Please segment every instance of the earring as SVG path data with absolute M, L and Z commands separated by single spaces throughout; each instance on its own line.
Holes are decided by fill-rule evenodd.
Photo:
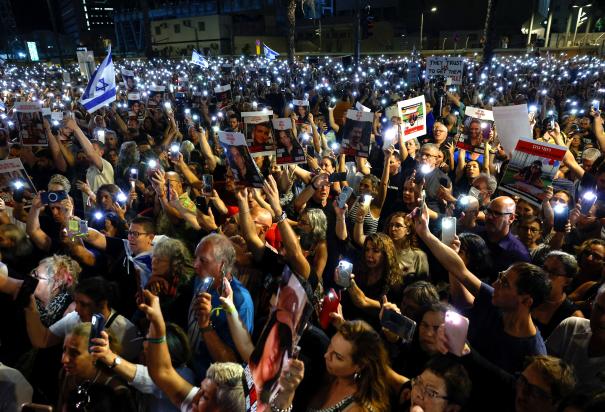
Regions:
M 358 371 L 354 373 L 353 377 L 354 381 L 358 381 L 361 377 L 361 375 L 359 371 Z

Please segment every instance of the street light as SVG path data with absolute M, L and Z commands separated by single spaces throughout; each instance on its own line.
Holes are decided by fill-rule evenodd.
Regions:
M 424 9 L 422 9 L 421 13 L 420 32 L 419 50 L 422 50 L 423 46 L 423 36 L 424 16 Z M 437 7 L 434 6 L 430 8 L 430 12 L 433 13 L 437 12 Z
M 593 5 L 590 3 L 582 6 L 574 5 L 572 5 L 572 8 L 578 8 L 578 13 L 577 17 L 574 31 L 574 35 L 572 43 L 572 45 L 576 45 L 575 44 L 578 28 L 584 21 L 583 18 L 584 17 L 583 13 L 583 9 L 591 7 Z

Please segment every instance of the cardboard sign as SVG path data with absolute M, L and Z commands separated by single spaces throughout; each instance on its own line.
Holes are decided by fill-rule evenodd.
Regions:
M 20 144 L 27 146 L 48 146 L 48 141 L 44 130 L 43 121 L 43 116 L 39 102 L 16 102 L 14 107 L 17 117 L 17 125 Z
M 522 197 L 530 203 L 539 207 L 545 196 L 545 189 L 552 184 L 554 178 L 560 166 L 560 164 L 568 148 L 543 142 L 520 138 L 517 143 L 507 167 L 500 182 L 499 189 L 505 192 Z
M 519 138 L 525 138 L 531 140 L 533 135 L 528 116 L 528 108 L 526 103 L 521 105 L 507 106 L 497 106 L 493 107 L 493 115 L 498 127 L 498 133 L 499 141 L 507 154 L 511 154 L 516 145 Z
M 236 183 L 250 187 L 255 187 L 262 188 L 264 179 L 261 173 L 249 152 L 244 135 L 238 132 L 230 132 L 218 131 L 219 141 L 225 152 L 228 163 L 234 177 Z
M 492 111 L 479 108 L 469 107 L 465 108 L 465 117 L 462 125 L 462 129 L 457 138 L 456 147 L 469 151 L 482 154 L 485 148 L 485 142 L 489 140 L 491 130 L 493 130 L 494 118 Z
M 426 74 L 427 78 L 432 78 L 442 76 L 451 79 L 451 84 L 458 85 L 462 83 L 462 78 L 464 66 L 464 59 L 461 57 L 439 56 L 433 56 L 426 59 Z
M 353 156 L 368 157 L 372 128 L 372 124 L 374 116 L 373 112 L 369 112 L 347 109 L 346 121 L 343 127 L 342 149 L 342 153 Z
M 425 97 L 423 95 L 407 100 L 401 101 L 397 103 L 398 113 L 402 121 L 403 142 L 404 142 L 427 134 L 426 121 L 426 116 Z
M 280 165 L 285 164 L 290 164 L 305 163 L 305 153 L 301 144 L 298 139 L 294 135 L 294 130 L 292 122 L 290 118 L 279 118 L 272 120 L 273 128 L 275 133 L 276 153 L 276 163 Z
M 233 100 L 232 95 L 231 84 L 226 85 L 218 86 L 214 88 L 214 92 L 217 100 L 217 109 L 222 109 L 231 105 Z
M 244 112 L 241 114 L 243 119 L 246 138 L 250 153 L 255 157 L 274 154 L 275 146 L 273 135 L 272 126 L 269 116 L 274 112 L 267 110 L 264 111 L 254 112 Z
M 135 90 L 136 90 L 137 87 L 135 79 L 134 72 L 130 70 L 123 68 L 121 71 L 122 78 L 124 79 L 125 87 L 127 91 L 127 92 L 131 92 Z

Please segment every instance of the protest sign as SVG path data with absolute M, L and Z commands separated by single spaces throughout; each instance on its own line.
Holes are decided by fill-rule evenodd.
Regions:
M 522 105 L 506 106 L 497 106 L 493 107 L 493 114 L 498 130 L 498 139 L 507 154 L 511 154 L 515 147 L 519 138 L 532 139 L 532 133 L 529 121 L 527 103 Z
M 26 207 L 31 206 L 31 200 L 36 193 L 36 189 L 26 172 L 20 159 L 18 158 L 10 158 L 12 159 L 0 160 L 0 196 L 5 202 L 7 206 L 14 207 L 15 203 L 14 198 L 18 195 L 22 196 L 24 202 Z
M 164 99 L 165 88 L 164 84 L 160 86 L 151 86 L 149 90 L 148 105 L 149 106 L 155 107 L 160 106 L 163 99 Z
M 263 184 L 264 178 L 250 154 L 243 134 L 238 132 L 228 132 L 218 131 L 219 141 L 225 152 L 229 166 L 233 174 L 236 183 L 250 187 L 256 187 L 261 188 Z
M 568 148 L 538 141 L 520 138 L 517 142 L 510 161 L 504 173 L 499 186 L 501 191 L 522 197 L 530 203 L 539 207 L 545 196 L 545 189 L 552 184 L 561 162 Z
M 485 142 L 489 140 L 491 131 L 493 130 L 494 119 L 492 111 L 479 108 L 469 107 L 465 108 L 465 117 L 462 125 L 462 129 L 457 138 L 456 147 L 477 153 L 484 153 Z
M 425 107 L 425 96 L 419 96 L 414 98 L 402 101 L 397 103 L 398 113 L 402 121 L 403 140 L 404 142 L 427 134 L 426 124 Z
M 14 107 L 17 117 L 17 125 L 20 144 L 27 146 L 47 146 L 48 143 L 43 124 L 43 117 L 40 105 L 38 102 L 16 102 Z
M 137 86 L 136 83 L 133 71 L 128 69 L 122 68 L 121 71 L 122 78 L 124 79 L 125 88 L 129 93 L 135 90 Z
M 341 153 L 348 155 L 364 157 L 368 157 L 374 114 L 370 112 L 361 111 L 349 109 L 347 111 L 346 120 L 343 129 L 343 135 Z
M 427 57 L 426 66 L 426 74 L 427 78 L 443 77 L 446 79 L 451 79 L 451 85 L 458 85 L 462 83 L 462 79 L 464 64 L 464 60 L 462 57 L 440 56 Z
M 272 122 L 276 137 L 276 164 L 288 164 L 305 163 L 305 154 L 300 142 L 294 135 L 294 131 L 292 122 L 290 118 L 280 118 L 271 120 Z
M 250 153 L 255 157 L 273 154 L 275 147 L 270 119 L 269 116 L 274 113 L 268 109 L 263 111 L 253 112 L 245 112 L 241 113 L 244 124 L 244 128 Z
M 282 370 L 287 364 L 289 359 L 293 357 L 293 350 L 298 343 L 303 330 L 312 311 L 312 307 L 309 302 L 304 288 L 296 276 L 292 274 L 290 269 L 287 265 L 283 271 L 280 285 L 277 296 L 277 303 L 272 309 L 258 341 L 248 361 L 249 366 L 258 398 L 257 411 L 271 411 L 269 404 L 279 390 L 279 379 Z
M 229 85 L 218 86 L 214 88 L 214 92 L 216 97 L 217 103 L 217 109 L 222 109 L 231 105 L 232 103 L 232 96 L 231 85 L 227 84 Z
M 306 123 L 310 122 L 309 121 L 308 117 L 309 111 L 309 102 L 306 100 L 301 100 L 293 99 L 292 104 L 294 112 L 296 116 L 296 124 Z
M 94 55 L 93 51 L 89 51 L 85 48 L 81 48 L 81 50 L 77 50 L 76 55 L 77 55 L 77 59 L 81 74 L 88 80 L 95 70 L 95 66 Z

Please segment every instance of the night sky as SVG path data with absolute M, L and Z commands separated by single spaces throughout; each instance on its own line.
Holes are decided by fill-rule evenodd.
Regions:
M 459 1 L 443 0 L 426 1 L 427 8 L 434 5 L 438 7 L 438 12 L 433 15 L 425 14 L 425 30 L 435 34 L 442 30 L 472 30 L 482 29 L 485 17 L 487 0 L 463 0 Z M 46 0 L 11 0 L 18 28 L 21 32 L 28 32 L 32 30 L 51 30 L 52 26 L 49 17 Z M 531 2 L 526 0 L 499 0 L 496 12 L 496 26 L 504 30 L 513 30 L 518 34 L 521 24 L 529 18 Z M 414 32 L 419 30 L 420 15 L 417 3 L 407 2 L 411 6 L 406 10 L 402 22 L 405 26 L 407 32 Z M 60 11 L 55 9 L 55 16 L 60 16 Z M 55 0 L 51 0 L 52 4 L 56 4 Z M 32 9 L 38 12 L 32 13 Z

